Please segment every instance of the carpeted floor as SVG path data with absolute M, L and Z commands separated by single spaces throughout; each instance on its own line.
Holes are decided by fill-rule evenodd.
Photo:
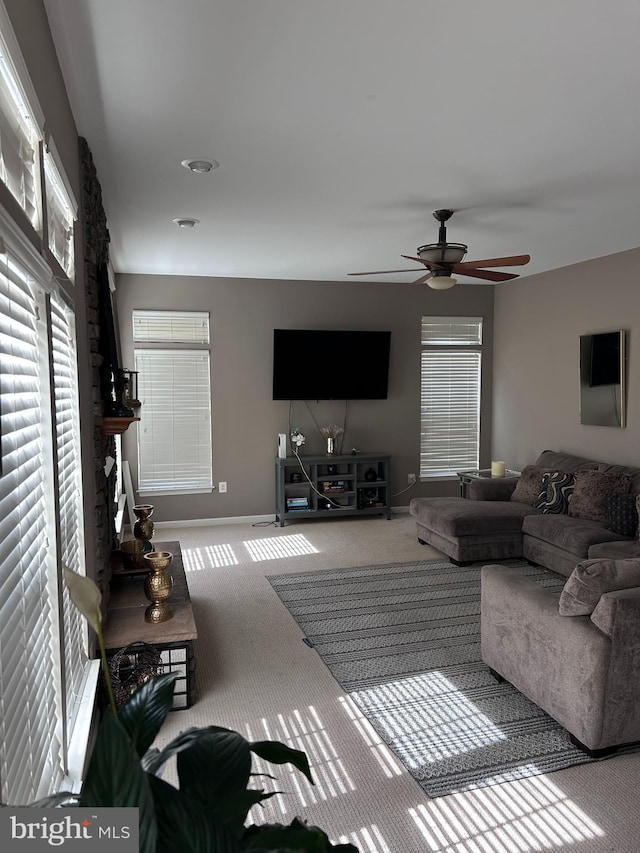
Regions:
M 283 792 L 266 801 L 254 820 L 287 823 L 296 815 L 326 830 L 334 842 L 350 841 L 363 853 L 569 853 L 636 853 L 640 834 L 640 753 L 616 755 L 605 761 L 576 765 L 555 772 L 434 798 L 428 797 L 338 683 L 315 650 L 304 643 L 301 628 L 286 611 L 266 576 L 305 573 L 326 574 L 328 570 L 358 571 L 358 567 L 372 564 L 409 563 L 442 557 L 434 548 L 418 544 L 414 520 L 406 513 L 391 518 L 350 518 L 302 521 L 281 528 L 247 523 L 167 528 L 157 523 L 157 538 L 180 541 L 198 630 L 195 646 L 198 699 L 192 708 L 170 714 L 156 742 L 160 747 L 190 726 L 221 725 L 237 730 L 250 739 L 279 739 L 306 752 L 313 767 L 314 786 L 286 766 L 274 768 L 257 763 L 256 771 L 271 771 L 276 778 L 262 777 L 253 784 Z M 173 766 L 166 773 L 175 784 Z
M 457 569 L 444 559 L 330 571 L 268 576 L 268 580 L 332 674 L 429 796 L 433 797 L 530 777 L 591 760 L 571 743 L 565 730 L 508 683 L 497 683 L 480 657 L 480 564 Z M 536 582 L 560 592 L 564 578 L 521 561 L 511 561 Z

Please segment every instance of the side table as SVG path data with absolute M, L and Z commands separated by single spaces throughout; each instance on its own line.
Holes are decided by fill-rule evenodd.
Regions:
M 462 498 L 466 497 L 467 486 L 473 479 L 483 478 L 492 479 L 491 468 L 487 469 L 474 469 L 457 472 L 460 486 L 460 494 Z M 494 479 L 502 479 L 515 478 L 519 477 L 521 472 L 508 469 L 506 468 L 504 477 Z
M 156 624 L 147 623 L 143 617 L 149 602 L 144 593 L 143 585 L 147 570 L 124 570 L 120 561 L 114 560 L 108 609 L 103 633 L 107 656 L 111 656 L 124 647 L 136 642 L 143 642 L 154 646 L 160 651 L 164 672 L 178 672 L 178 678 L 175 684 L 173 710 L 191 707 L 196 700 L 194 640 L 198 637 L 184 569 L 180 545 L 177 541 L 153 542 L 155 550 L 169 551 L 174 556 L 169 570 L 173 578 L 173 587 L 170 602 L 174 614 L 171 620 Z

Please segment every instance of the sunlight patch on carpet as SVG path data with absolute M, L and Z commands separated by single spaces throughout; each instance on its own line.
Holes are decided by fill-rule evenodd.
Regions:
M 255 756 L 253 758 L 254 771 L 261 774 L 271 774 L 277 778 L 261 777 L 261 786 L 267 791 L 280 791 L 295 792 L 297 800 L 296 806 L 308 807 L 320 802 L 348 794 L 355 790 L 355 785 L 335 747 L 315 707 L 309 706 L 304 709 L 295 709 L 287 714 L 280 713 L 273 718 L 262 718 L 259 730 L 246 725 L 244 735 L 250 741 L 272 740 L 283 742 L 296 749 L 304 751 L 308 758 L 315 784 L 311 785 L 303 774 L 291 765 L 282 765 L 275 767 Z M 266 810 L 271 812 L 271 819 L 278 821 L 288 814 L 289 808 L 286 798 L 279 793 L 251 812 L 255 819 L 264 820 Z
M 362 853 L 392 853 L 391 849 L 387 844 L 376 824 L 372 824 L 367 827 L 362 827 L 358 830 L 345 835 L 340 836 L 336 843 L 344 844 L 351 843 Z
M 454 851 L 509 851 L 550 850 L 573 846 L 605 835 L 604 831 L 557 786 L 547 776 L 535 776 L 512 783 L 507 789 L 497 787 L 479 789 L 461 794 L 454 794 L 445 800 L 437 799 L 410 809 L 409 814 L 425 841 L 425 849 L 435 853 L 450 853 Z
M 471 752 L 506 740 L 506 735 L 468 696 L 440 671 L 435 670 L 427 673 L 397 682 L 393 681 L 373 687 L 365 691 L 355 691 L 351 694 L 354 701 L 362 707 L 378 707 L 377 722 L 384 730 L 385 739 L 400 745 L 409 740 L 410 746 L 404 754 L 408 765 L 415 770 L 425 761 L 433 763 L 458 755 Z M 413 705 L 411 697 L 419 695 L 421 700 L 415 704 L 413 714 L 406 707 L 408 701 Z M 433 701 L 424 701 L 424 696 L 433 697 Z M 416 748 L 416 738 L 420 744 Z
M 304 535 L 297 534 L 278 537 L 248 540 L 243 543 L 247 549 L 251 558 L 255 562 L 314 554 L 319 552 Z
M 201 547 L 191 548 L 183 548 L 182 552 L 184 567 L 186 572 L 194 572 L 209 568 L 219 568 L 228 566 L 239 565 L 239 561 L 231 545 L 229 544 L 218 544 Z
M 367 746 L 371 751 L 378 762 L 382 771 L 388 779 L 402 774 L 403 768 L 394 755 L 377 733 L 369 721 L 352 699 L 348 696 L 341 696 L 339 701 L 343 709 Z

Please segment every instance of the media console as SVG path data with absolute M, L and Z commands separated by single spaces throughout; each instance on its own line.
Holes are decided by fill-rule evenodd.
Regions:
M 356 515 L 386 515 L 387 519 L 391 519 L 390 470 L 390 454 L 361 453 L 356 455 L 329 456 L 325 455 L 309 456 L 276 458 L 276 520 L 283 526 L 287 520 L 305 519 L 322 517 Z

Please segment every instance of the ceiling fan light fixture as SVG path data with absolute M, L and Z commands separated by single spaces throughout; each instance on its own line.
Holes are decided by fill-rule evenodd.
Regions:
M 181 165 L 186 168 L 195 173 L 208 173 L 219 167 L 220 164 L 217 161 L 203 158 L 190 158 L 181 161 Z
M 427 280 L 427 284 L 430 288 L 438 290 L 445 290 L 450 288 L 457 284 L 457 279 L 450 276 L 442 275 L 436 275 L 438 276 L 433 276 Z
M 417 254 L 421 260 L 430 263 L 444 263 L 453 264 L 461 262 L 467 252 L 468 248 L 465 244 L 453 243 L 438 243 L 421 246 L 417 250 Z

